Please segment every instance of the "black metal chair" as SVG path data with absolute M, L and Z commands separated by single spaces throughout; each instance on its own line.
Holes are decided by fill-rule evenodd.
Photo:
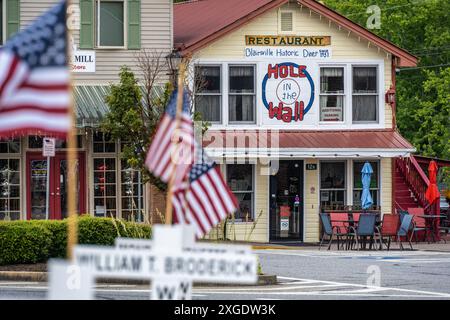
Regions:
M 350 227 L 350 231 L 348 235 L 349 239 L 349 248 L 352 249 L 353 247 L 353 243 L 356 243 L 357 250 L 359 250 L 359 245 L 361 242 L 361 248 L 365 249 L 366 247 L 367 238 L 369 238 L 370 244 L 369 249 L 371 249 L 375 241 L 377 215 L 373 214 L 361 214 L 359 220 L 358 224 L 355 229 L 355 227 Z
M 333 238 L 334 235 L 338 241 L 338 251 L 339 249 L 339 243 L 341 239 L 341 237 L 347 236 L 347 233 L 343 233 L 339 231 L 339 228 L 333 227 L 332 226 L 330 216 L 326 213 L 320 213 L 320 218 L 322 225 L 322 237 L 321 241 L 319 245 L 319 251 L 325 239 L 325 235 L 329 237 L 328 248 L 327 250 L 330 250 Z

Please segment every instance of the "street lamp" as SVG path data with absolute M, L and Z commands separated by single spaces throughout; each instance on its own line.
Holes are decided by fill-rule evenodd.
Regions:
M 178 68 L 182 61 L 183 57 L 179 51 L 173 50 L 170 54 L 166 56 L 166 60 L 170 71 L 171 81 L 171 83 L 176 87 L 177 75 Z

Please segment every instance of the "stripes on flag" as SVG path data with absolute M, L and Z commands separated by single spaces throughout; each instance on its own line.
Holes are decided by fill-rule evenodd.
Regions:
M 70 93 L 69 72 L 66 54 L 66 2 L 62 1 L 36 20 L 29 26 L 6 42 L 0 51 L 0 137 L 6 138 L 17 135 L 36 134 L 63 136 L 70 130 L 71 121 L 70 112 Z
M 186 175 L 193 161 L 194 139 L 193 123 L 190 115 L 189 96 L 187 90 L 184 90 L 183 99 L 183 104 L 178 133 L 175 132 L 176 122 L 176 111 L 177 89 L 172 94 L 167 108 L 154 137 L 146 158 L 146 165 L 152 173 L 166 183 L 170 180 L 172 173 L 176 169 L 174 185 L 180 184 Z
M 210 160 L 203 149 L 196 143 L 196 153 L 195 161 L 190 170 L 187 180 L 175 187 L 174 194 L 172 201 L 174 209 L 174 221 L 178 223 L 188 223 L 193 225 L 195 229 L 197 237 L 199 238 L 210 232 L 221 221 L 236 210 L 238 206 L 237 199 L 227 185 L 220 170 L 218 165 Z

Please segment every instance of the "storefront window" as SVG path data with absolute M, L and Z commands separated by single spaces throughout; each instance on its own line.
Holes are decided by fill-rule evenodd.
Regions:
M 253 173 L 253 166 L 249 164 L 234 164 L 230 165 L 227 165 L 227 182 L 237 199 L 239 204 L 239 208 L 235 214 L 235 219 L 239 221 L 243 221 L 252 220 L 254 216 L 254 210 L 253 206 L 254 200 Z
M 327 68 L 320 68 L 320 121 L 344 121 L 344 68 Z
M 20 219 L 20 172 L 20 159 L 8 159 L 0 158 L 0 220 L 16 220 Z
M 96 153 L 115 153 L 116 151 L 116 145 L 115 141 L 111 139 L 110 135 L 102 133 L 103 132 L 95 132 L 93 135 L 93 152 Z
M 326 210 L 339 209 L 343 208 L 345 204 L 346 200 L 346 161 L 324 161 L 320 163 L 320 199 L 321 207 Z
M 354 161 L 353 164 L 353 205 L 355 209 L 361 209 L 361 198 L 362 188 L 361 171 L 366 161 Z M 370 164 L 373 170 L 373 173 L 371 177 L 370 190 L 373 201 L 373 207 L 379 206 L 379 161 L 369 161 Z
M 214 122 L 221 122 L 221 68 L 218 66 L 195 66 L 195 92 L 196 90 L 195 99 L 195 110 L 200 113 L 201 113 L 203 121 Z
M 251 123 L 255 121 L 254 117 L 255 111 L 255 70 L 254 66 L 229 66 L 229 122 L 244 122 Z
M 11 140 L 0 140 L 0 154 L 16 154 L 20 153 L 20 140 L 18 139 L 13 139 Z
M 29 136 L 28 139 L 28 148 L 33 149 L 42 149 L 43 147 L 43 136 Z M 67 147 L 67 140 L 57 139 L 55 141 L 55 147 L 58 149 L 66 149 Z M 82 136 L 77 134 L 76 138 L 77 144 L 77 148 L 80 149 L 82 148 Z
M 94 158 L 94 215 L 97 217 L 116 217 L 117 212 L 116 199 L 116 183 L 117 179 L 116 172 L 116 158 Z
M 353 94 L 352 98 L 353 104 L 353 123 L 358 122 L 374 122 L 378 121 L 378 112 L 377 73 L 377 67 L 353 67 Z
M 122 218 L 129 221 L 143 222 L 144 220 L 143 195 L 144 191 L 142 181 L 141 173 L 139 170 L 135 170 L 128 165 L 126 160 L 121 160 L 121 208 Z

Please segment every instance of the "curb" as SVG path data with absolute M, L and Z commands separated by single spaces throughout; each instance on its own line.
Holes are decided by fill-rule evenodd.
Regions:
M 35 282 L 48 282 L 48 277 L 47 272 L 16 271 L 0 271 L 0 281 L 12 281 Z M 117 279 L 99 278 L 97 282 L 99 284 L 112 284 L 135 285 L 149 285 L 151 281 L 145 280 L 121 279 Z M 273 285 L 277 283 L 277 275 L 259 275 L 257 283 L 255 284 L 243 285 L 245 286 L 268 285 Z M 234 284 L 211 283 L 194 283 L 194 286 L 237 286 Z

